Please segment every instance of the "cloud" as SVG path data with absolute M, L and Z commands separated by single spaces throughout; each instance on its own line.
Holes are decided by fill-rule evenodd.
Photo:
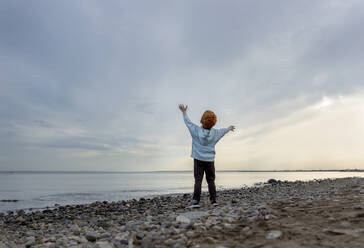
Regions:
M 279 1 L 201 1 L 167 2 L 163 1 L 143 2 L 113 1 L 104 2 L 90 1 L 86 4 L 72 1 L 50 2 L 34 1 L 20 5 L 13 1 L 2 1 L 0 5 L 0 119 L 2 155 L 12 159 L 14 168 L 22 167 L 23 160 L 16 161 L 16 153 L 21 151 L 33 168 L 46 169 L 49 165 L 41 159 L 45 148 L 52 160 L 73 153 L 68 162 L 76 167 L 87 163 L 77 159 L 77 155 L 99 157 L 108 156 L 109 169 L 116 169 L 118 161 L 125 161 L 125 168 L 149 169 L 138 156 L 149 156 L 153 168 L 165 168 L 172 164 L 184 166 L 189 144 L 177 107 L 177 103 L 188 103 L 191 119 L 198 120 L 204 109 L 213 109 L 218 115 L 218 127 L 236 123 L 239 127 L 252 131 L 244 136 L 253 139 L 269 132 L 269 127 L 261 128 L 262 124 L 281 120 L 319 101 L 326 96 L 328 100 L 338 95 L 350 95 L 363 89 L 362 58 L 362 17 L 363 3 L 359 1 Z M 28 154 L 26 150 L 37 145 L 38 150 Z M 8 162 L 1 160 L 0 169 Z
M 257 126 L 243 130 L 238 131 L 237 137 L 230 137 L 230 144 L 223 147 L 221 152 L 225 164 L 229 164 L 230 168 L 235 168 L 256 169 L 260 168 L 269 169 L 297 169 L 297 168 L 320 169 L 361 168 L 364 162 L 363 154 L 364 148 L 364 110 L 363 93 L 359 93 L 352 95 L 340 96 L 328 98 L 324 97 L 321 101 L 299 110 L 289 116 Z

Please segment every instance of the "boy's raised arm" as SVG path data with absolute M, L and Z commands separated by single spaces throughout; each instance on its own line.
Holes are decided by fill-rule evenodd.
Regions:
M 187 114 L 187 104 L 185 107 L 182 103 L 181 105 L 180 103 L 179 108 L 183 114 L 184 120 L 185 123 L 191 134 L 191 136 L 193 136 L 195 135 L 197 131 L 195 130 L 199 127 L 197 125 L 192 122 L 189 118 Z

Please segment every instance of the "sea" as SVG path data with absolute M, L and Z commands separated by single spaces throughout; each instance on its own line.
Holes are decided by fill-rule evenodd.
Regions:
M 147 198 L 170 194 L 191 193 L 193 189 L 194 180 L 192 171 L 180 171 L 138 172 L 34 172 L 17 172 L 0 172 L 0 212 L 4 213 L 23 209 L 27 211 L 32 211 L 55 207 L 61 205 L 82 204 L 91 203 L 97 201 L 117 201 L 133 199 L 138 199 L 142 197 Z M 216 182 L 217 189 L 228 189 L 244 187 L 266 182 L 270 179 L 294 181 L 298 180 L 305 181 L 317 179 L 353 177 L 364 177 L 364 172 L 350 171 L 313 171 L 309 172 L 305 171 L 292 172 L 258 171 L 253 172 L 247 171 L 216 171 Z M 203 191 L 207 191 L 206 182 L 204 178 L 203 187 Z

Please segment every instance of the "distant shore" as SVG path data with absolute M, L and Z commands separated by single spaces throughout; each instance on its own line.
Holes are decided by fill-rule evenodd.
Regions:
M 222 190 L 218 192 L 219 207 L 214 207 L 209 204 L 207 195 L 203 194 L 200 210 L 185 208 L 192 195 L 184 194 L 176 196 L 163 196 L 147 199 L 112 202 L 96 202 L 91 204 L 60 206 L 55 209 L 26 213 L 22 210 L 10 215 L 0 214 L 0 248 L 5 247 L 131 247 L 287 247 L 362 247 L 364 240 L 364 178 L 344 178 L 336 179 L 315 180 L 306 182 L 299 181 L 293 182 L 271 180 L 269 184 L 230 190 Z

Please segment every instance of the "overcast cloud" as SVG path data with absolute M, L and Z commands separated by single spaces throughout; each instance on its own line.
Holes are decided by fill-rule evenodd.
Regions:
M 218 116 L 217 128 L 235 124 L 238 131 L 229 134 L 217 147 L 217 168 L 227 169 L 346 168 L 364 168 L 364 112 L 363 107 L 364 69 L 364 3 L 358 0 L 294 1 L 104 1 L 26 1 L 1 0 L 0 8 L 0 170 L 185 170 L 191 168 L 190 153 L 190 138 L 177 107 L 178 103 L 189 104 L 189 116 L 197 123 L 204 109 L 212 109 Z M 341 123 L 324 136 L 316 137 L 340 118 L 348 119 L 348 125 Z M 298 144 L 292 141 L 303 137 L 305 132 L 310 134 L 305 142 Z M 267 145 L 271 139 L 279 141 L 281 149 Z M 330 136 L 336 147 L 325 147 Z M 335 157 L 338 150 L 345 150 L 340 158 Z M 308 122 L 312 123 L 303 129 L 296 127 Z M 321 145 L 313 149 L 310 142 L 317 145 L 319 139 Z M 290 146 L 290 156 L 284 154 Z M 307 156 L 311 159 L 300 159 Z

